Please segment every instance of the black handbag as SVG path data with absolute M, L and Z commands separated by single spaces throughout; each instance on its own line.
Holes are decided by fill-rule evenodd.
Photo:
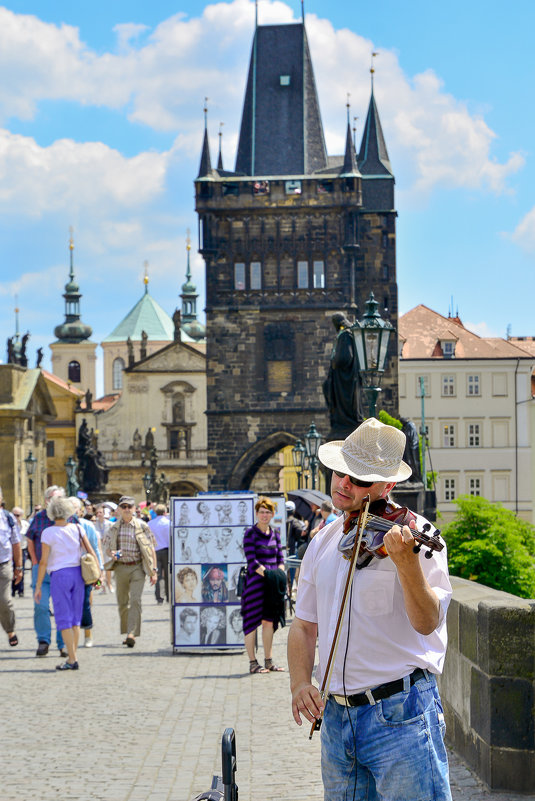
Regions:
M 245 588 L 247 575 L 247 566 L 241 566 L 237 582 L 236 591 L 236 597 L 241 598 L 243 594 Z

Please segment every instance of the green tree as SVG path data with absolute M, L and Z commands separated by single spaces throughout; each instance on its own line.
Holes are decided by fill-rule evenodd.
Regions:
M 518 518 L 514 513 L 497 504 L 480 497 L 470 496 L 461 496 L 454 501 L 459 508 L 458 516 L 444 527 L 442 533 L 447 543 L 450 574 L 476 581 L 490 587 L 526 598 L 535 598 L 535 528 L 527 522 Z

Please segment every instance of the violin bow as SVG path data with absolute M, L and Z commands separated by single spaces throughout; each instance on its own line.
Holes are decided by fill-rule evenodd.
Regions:
M 357 530 L 353 549 L 351 555 L 347 576 L 337 621 L 325 672 L 320 689 L 320 694 L 323 701 L 328 694 L 328 692 L 342 628 L 342 624 L 345 613 L 356 566 L 357 557 L 359 553 L 368 513 L 370 502 L 370 496 L 366 495 L 363 499 L 357 523 Z M 311 741 L 314 732 L 320 730 L 323 712 L 313 721 L 309 737 Z

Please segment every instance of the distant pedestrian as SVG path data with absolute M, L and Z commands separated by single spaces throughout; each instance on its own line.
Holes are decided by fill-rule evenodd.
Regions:
M 279 532 L 269 526 L 275 512 L 275 505 L 269 498 L 260 497 L 255 505 L 257 523 L 244 533 L 244 549 L 247 562 L 247 575 L 241 601 L 241 607 L 243 619 L 243 628 L 245 644 L 249 658 L 249 672 L 252 674 L 283 670 L 273 663 L 272 654 L 272 645 L 274 633 L 274 614 L 264 606 L 265 587 L 266 581 L 265 577 L 266 571 L 280 569 L 284 572 L 284 559 Z M 258 662 L 255 651 L 255 630 L 262 624 L 262 635 L 265 663 L 264 668 Z
M 41 587 L 40 600 L 36 602 L 34 594 L 34 626 L 38 642 L 36 657 L 44 657 L 48 652 L 51 641 L 50 588 L 50 577 L 45 573 Z M 28 552 L 32 562 L 32 587 L 35 591 L 39 564 L 41 557 L 41 542 L 42 534 L 48 527 L 53 525 L 53 521 L 48 518 L 46 509 L 36 507 L 36 512 L 31 522 L 26 534 L 28 545 Z M 45 490 L 45 505 L 51 500 L 54 496 L 65 497 L 65 490 L 53 484 Z M 61 656 L 66 657 L 67 655 L 60 629 L 57 627 L 56 638 L 57 645 Z
M 15 614 L 11 594 L 11 585 L 14 575 L 16 583 L 21 581 L 23 573 L 20 529 L 13 515 L 3 508 L 3 495 L 0 487 L 0 622 L 8 637 L 9 645 L 13 647 L 18 645 L 18 638 L 15 631 Z
M 14 563 L 14 577 L 12 581 L 11 592 L 13 598 L 16 594 L 20 597 L 24 597 L 24 576 L 26 560 L 28 556 L 26 534 L 29 524 L 25 518 L 23 509 L 17 506 L 12 509 L 11 513 L 20 530 L 22 555 L 22 577 L 19 582 L 16 572 L 16 563 Z
M 103 557 L 103 562 L 107 561 L 105 554 L 108 549 L 109 541 L 109 531 L 112 524 L 109 518 L 109 508 L 104 504 L 98 504 L 95 509 L 95 519 L 93 523 L 97 532 L 100 536 L 100 541 Z M 104 570 L 104 582 L 102 586 L 103 593 L 107 590 L 112 593 L 115 591 L 112 582 L 112 571 L 108 570 Z
M 163 598 L 161 594 L 161 581 L 164 581 L 165 600 L 169 603 L 169 551 L 170 521 L 167 512 L 167 507 L 163 504 L 156 504 L 154 509 L 150 510 L 156 515 L 147 523 L 155 538 L 155 548 L 158 574 L 155 586 L 155 596 L 158 604 L 163 604 Z
M 78 670 L 77 650 L 85 593 L 85 586 L 81 571 L 81 544 L 96 560 L 97 556 L 86 535 L 77 523 L 67 523 L 73 512 L 73 505 L 68 498 L 56 495 L 52 498 L 47 507 L 47 516 L 55 522 L 43 531 L 41 538 L 42 555 L 39 565 L 34 595 L 36 603 L 40 603 L 45 574 L 48 573 L 57 628 L 61 630 L 68 654 L 66 662 L 56 666 L 57 671 Z
M 135 517 L 135 500 L 129 496 L 122 496 L 119 501 L 118 512 L 119 519 L 110 529 L 108 556 L 112 559 L 106 566 L 115 569 L 116 591 L 120 622 L 120 633 L 127 636 L 122 643 L 133 649 L 135 645 L 135 638 L 141 634 L 141 600 L 146 574 L 150 579 L 152 586 L 157 582 L 156 556 L 154 548 L 155 543 L 154 536 L 146 523 Z

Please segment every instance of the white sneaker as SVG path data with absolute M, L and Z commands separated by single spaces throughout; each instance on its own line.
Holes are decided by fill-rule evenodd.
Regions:
M 92 638 L 87 638 L 83 644 L 86 648 L 94 647 L 93 646 L 93 642 Z

